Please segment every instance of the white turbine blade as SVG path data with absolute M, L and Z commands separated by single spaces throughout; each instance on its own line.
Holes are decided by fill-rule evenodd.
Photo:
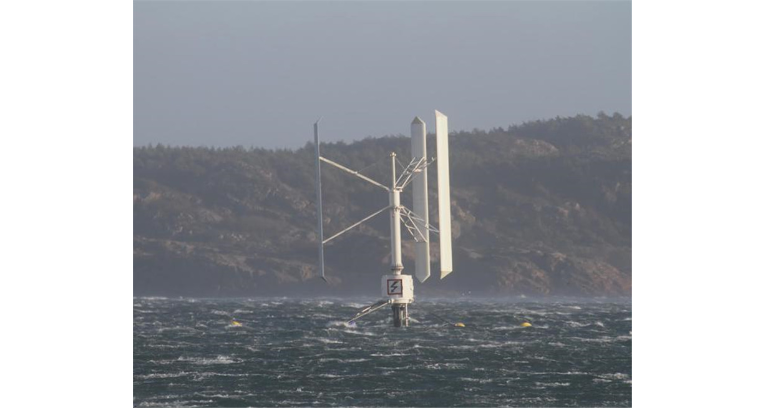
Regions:
M 412 221 L 423 235 L 424 239 L 419 241 L 415 242 L 415 275 L 421 283 L 428 279 L 430 275 L 430 260 L 428 219 L 428 198 L 427 167 L 422 167 L 419 175 L 415 174 L 412 182 L 413 188 L 413 211 L 422 218 L 419 220 L 413 219 Z M 423 158 L 427 160 L 426 156 L 427 152 L 426 147 L 426 124 L 417 116 L 411 124 L 411 149 L 412 161 L 415 162 Z
M 453 271 L 452 258 L 451 217 L 450 202 L 449 156 L 448 139 L 448 117 L 436 110 L 435 112 L 436 120 L 437 157 L 438 191 L 439 228 L 441 280 Z
M 320 152 L 320 146 L 318 126 L 320 119 L 314 125 L 315 151 L 315 177 L 317 201 L 317 214 L 318 220 L 317 225 L 319 260 L 320 277 L 326 282 L 324 263 L 324 247 L 323 224 L 321 184 Z

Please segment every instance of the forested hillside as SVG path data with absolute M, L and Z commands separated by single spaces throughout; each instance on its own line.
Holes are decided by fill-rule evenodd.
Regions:
M 596 118 L 581 116 L 540 121 L 487 131 L 457 132 L 450 134 L 450 149 L 455 273 L 440 282 L 436 273 L 427 283 L 417 285 L 417 294 L 528 295 L 631 295 L 631 118 L 601 114 Z M 389 220 L 387 212 L 327 245 L 325 252 L 329 285 L 317 277 L 317 252 L 313 145 L 308 143 L 303 149 L 289 150 L 149 146 L 134 148 L 134 295 L 229 296 L 379 294 L 379 276 L 389 270 Z M 387 193 L 332 167 L 323 166 L 325 232 L 328 236 L 386 205 Z M 388 184 L 390 176 L 389 151 L 395 151 L 403 164 L 409 163 L 409 137 L 397 136 L 362 140 L 354 143 L 322 143 L 322 155 Z M 403 229 L 405 273 L 413 273 L 413 242 Z M 433 170 L 430 180 L 431 219 L 436 220 L 436 178 Z M 434 257 L 433 271 L 437 271 L 437 239 L 433 239 Z M 428 148 L 435 157 L 435 139 L 429 134 Z M 411 207 L 411 194 L 402 196 L 402 204 Z

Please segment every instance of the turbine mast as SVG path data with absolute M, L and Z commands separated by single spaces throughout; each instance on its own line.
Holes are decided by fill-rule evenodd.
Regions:
M 400 196 L 401 188 L 396 186 L 396 153 L 392 151 L 390 155 L 391 159 L 392 181 L 389 198 L 391 221 L 391 271 L 398 276 L 404 268 L 402 263 L 401 254 L 401 215 Z

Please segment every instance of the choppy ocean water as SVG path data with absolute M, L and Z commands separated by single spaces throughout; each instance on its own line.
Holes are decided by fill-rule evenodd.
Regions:
M 349 326 L 343 322 L 374 300 L 196 299 L 134 298 L 133 360 L 134 406 L 577 406 L 631 406 L 631 304 L 627 301 L 595 300 L 559 300 L 531 301 L 485 300 L 479 301 L 419 300 L 410 306 L 411 327 L 393 329 L 388 306 Z M 445 323 L 442 319 L 466 324 L 463 329 Z M 520 327 L 528 319 L 533 327 Z M 242 326 L 231 324 L 235 318 Z

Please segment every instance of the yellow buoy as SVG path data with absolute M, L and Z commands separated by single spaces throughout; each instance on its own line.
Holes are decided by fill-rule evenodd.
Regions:
M 531 323 L 527 322 L 523 322 L 521 325 L 521 327 L 530 327 L 532 326 Z
M 232 321 L 232 323 L 230 323 L 234 326 L 241 326 L 241 323 L 237 321 Z
M 457 323 L 453 326 L 458 327 L 464 327 L 466 326 L 462 323 L 460 322 L 458 323 Z

